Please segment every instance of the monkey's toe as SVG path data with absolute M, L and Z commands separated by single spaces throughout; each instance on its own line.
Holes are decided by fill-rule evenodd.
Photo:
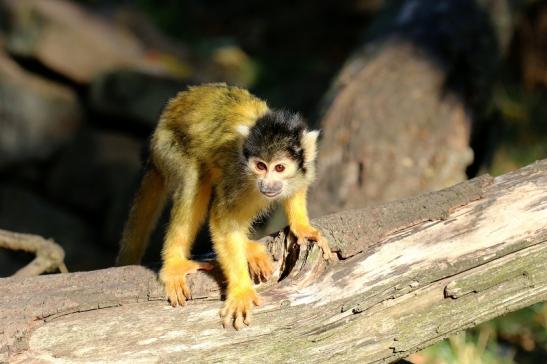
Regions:
M 237 331 L 244 325 L 250 325 L 251 321 L 251 315 L 253 304 L 257 306 L 260 305 L 260 299 L 252 287 L 250 288 L 233 293 L 228 292 L 228 297 L 223 308 L 220 312 L 223 327 L 226 328 L 232 325 Z

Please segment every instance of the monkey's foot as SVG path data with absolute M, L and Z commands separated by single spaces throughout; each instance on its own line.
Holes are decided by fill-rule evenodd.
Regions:
M 300 245 L 306 244 L 309 241 L 313 241 L 322 251 L 324 260 L 330 260 L 333 256 L 330 249 L 328 241 L 322 236 L 318 229 L 308 225 L 297 225 L 290 227 L 291 231 L 297 239 L 297 243 Z
M 159 274 L 160 280 L 164 284 L 166 295 L 171 305 L 176 308 L 177 305 L 184 305 L 186 300 L 192 298 L 191 293 L 186 283 L 186 274 L 195 272 L 198 270 L 209 270 L 213 269 L 213 265 L 205 262 L 198 262 L 190 260 L 182 260 L 176 263 L 164 264 Z
M 259 281 L 265 282 L 271 277 L 273 269 L 271 259 L 264 245 L 260 243 L 253 241 L 247 241 L 246 253 L 251 279 L 257 283 L 261 282 Z
M 248 326 L 251 322 L 251 312 L 253 304 L 257 306 L 260 305 L 260 298 L 251 286 L 247 288 L 239 288 L 228 290 L 227 299 L 220 313 L 223 327 L 227 328 L 231 323 L 235 329 L 238 330 L 243 326 L 243 323 Z

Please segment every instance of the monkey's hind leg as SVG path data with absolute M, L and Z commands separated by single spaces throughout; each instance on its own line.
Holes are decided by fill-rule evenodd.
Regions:
M 163 265 L 160 274 L 160 279 L 165 287 L 166 294 L 172 306 L 184 305 L 186 300 L 191 298 L 191 293 L 186 283 L 186 274 L 199 270 L 210 270 L 214 267 L 208 263 L 198 262 L 188 259 L 194 239 L 207 214 L 208 205 L 211 194 L 211 183 L 209 178 L 202 179 L 200 185 L 200 180 L 197 176 L 199 171 L 186 169 L 187 175 L 184 181 L 184 185 L 174 193 L 170 221 L 162 253 Z M 192 173 L 197 174 L 192 177 Z
M 261 282 L 265 282 L 270 279 L 273 271 L 271 259 L 264 245 L 256 241 L 248 240 L 246 248 L 246 255 L 249 267 L 249 270 L 252 280 L 257 283 Z

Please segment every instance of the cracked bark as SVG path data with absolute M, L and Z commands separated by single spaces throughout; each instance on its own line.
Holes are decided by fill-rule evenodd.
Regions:
M 265 303 L 255 310 L 253 325 L 239 332 L 221 329 L 218 316 L 220 289 L 218 274 L 196 273 L 189 278 L 194 299 L 183 308 L 173 309 L 164 300 L 154 272 L 142 267 L 114 268 L 92 272 L 50 275 L 37 277 L 0 279 L 0 361 L 24 362 L 33 359 L 45 362 L 111 361 L 178 362 L 335 362 L 384 363 L 396 360 L 457 332 L 503 314 L 547 299 L 547 159 L 514 172 L 495 178 L 483 177 L 437 192 L 370 208 L 335 214 L 313 221 L 329 238 L 338 255 L 337 261 L 327 263 L 322 260 L 320 251 L 313 245 L 297 247 L 281 232 L 265 240 L 275 260 L 276 272 L 274 279 L 258 288 Z

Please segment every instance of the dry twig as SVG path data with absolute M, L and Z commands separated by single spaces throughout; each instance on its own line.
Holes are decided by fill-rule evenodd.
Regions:
M 0 229 L 0 247 L 15 250 L 21 250 L 35 254 L 36 256 L 29 264 L 17 271 L 14 275 L 22 277 L 34 276 L 57 269 L 66 274 L 68 271 L 64 263 L 65 254 L 63 249 L 55 242 L 37 235 L 17 233 Z

